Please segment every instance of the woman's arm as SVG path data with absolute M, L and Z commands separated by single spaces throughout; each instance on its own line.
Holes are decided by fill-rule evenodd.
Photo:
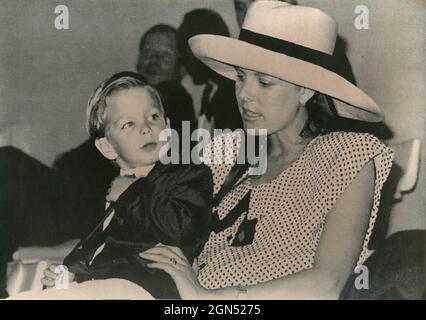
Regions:
M 337 299 L 347 279 L 352 272 L 361 251 L 370 216 L 374 192 L 374 164 L 371 160 L 361 171 L 329 212 L 316 253 L 314 265 L 312 269 L 302 271 L 295 274 L 256 285 L 245 287 L 248 299 Z M 213 290 L 204 289 L 196 280 L 195 273 L 191 274 L 192 269 L 185 265 L 181 259 L 177 265 L 170 264 L 169 261 L 176 249 L 168 250 L 164 247 L 156 247 L 145 252 L 144 257 L 155 261 L 151 266 L 166 271 L 174 278 L 182 298 L 193 299 L 236 299 L 239 290 L 235 287 Z
M 248 288 L 248 297 L 271 299 L 337 299 L 346 281 L 352 272 L 361 251 L 370 216 L 374 192 L 374 164 L 371 160 L 360 172 L 328 213 L 320 241 L 316 252 L 314 265 L 312 269 L 303 271 L 293 275 Z

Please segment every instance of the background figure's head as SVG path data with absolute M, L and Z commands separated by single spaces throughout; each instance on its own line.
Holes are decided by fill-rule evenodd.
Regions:
M 206 82 L 214 76 L 214 73 L 194 56 L 188 45 L 188 39 L 195 35 L 202 34 L 212 34 L 226 36 L 230 36 L 229 30 L 221 16 L 214 11 L 207 9 L 196 9 L 185 14 L 183 21 L 178 29 L 178 47 L 182 58 L 182 62 L 195 84 L 202 84 Z
M 177 46 L 177 30 L 171 26 L 163 24 L 159 24 L 150 28 L 146 33 L 142 35 L 139 46 L 138 60 L 136 67 L 138 73 L 142 74 L 147 79 L 150 84 L 155 85 L 168 80 L 179 80 L 181 75 L 181 68 L 180 57 Z
M 100 84 L 89 100 L 87 108 L 87 129 L 97 148 L 106 158 L 115 162 L 120 168 L 125 169 L 151 165 L 159 160 L 160 149 L 165 143 L 158 140 L 162 130 L 168 127 L 169 123 L 167 119 L 162 98 L 156 89 L 149 85 L 144 77 L 134 72 L 122 72 L 114 75 Z
M 257 0 L 234 0 L 234 4 L 236 15 L 237 21 L 240 28 L 241 28 L 246 14 L 247 10 L 251 3 L 252 3 Z M 297 4 L 297 0 L 276 0 L 279 1 L 286 2 L 292 4 Z

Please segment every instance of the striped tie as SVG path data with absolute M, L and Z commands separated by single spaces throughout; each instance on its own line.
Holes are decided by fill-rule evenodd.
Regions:
M 134 178 L 138 178 L 147 176 L 154 166 L 154 163 L 153 165 L 131 169 L 124 170 L 120 170 L 120 176 L 130 176 Z M 105 210 L 106 214 L 109 210 L 110 212 L 104 220 L 102 228 L 102 231 L 105 231 L 110 224 L 114 216 L 115 212 L 114 207 L 113 209 L 113 204 L 109 202 L 107 202 L 105 208 Z M 105 247 L 105 242 L 103 242 L 96 250 L 91 259 L 89 263 L 89 265 L 91 265 L 96 257 L 102 252 Z

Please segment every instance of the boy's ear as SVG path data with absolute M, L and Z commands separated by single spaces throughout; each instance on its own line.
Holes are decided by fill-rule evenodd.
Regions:
M 115 151 L 113 147 L 107 139 L 106 137 L 101 137 L 103 138 L 97 138 L 95 141 L 95 146 L 104 157 L 112 161 L 113 160 L 117 159 L 118 155 Z
M 301 95 L 300 96 L 299 101 L 302 106 L 306 104 L 313 96 L 315 93 L 315 91 L 311 89 L 303 87 L 302 87 L 301 91 Z
M 165 117 L 166 127 L 169 128 L 170 128 L 170 121 L 169 117 Z

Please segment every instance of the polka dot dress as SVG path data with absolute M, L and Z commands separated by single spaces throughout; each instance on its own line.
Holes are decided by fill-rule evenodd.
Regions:
M 367 246 L 374 224 L 380 201 L 380 192 L 392 166 L 393 152 L 373 136 L 368 134 L 336 132 L 317 137 L 310 142 L 296 161 L 268 184 L 252 185 L 246 174 L 232 191 L 227 194 L 216 209 L 219 219 L 224 219 L 249 192 L 250 194 L 248 208 L 229 226 L 217 232 L 212 232 L 198 260 L 200 268 L 199 280 L 202 285 L 211 289 L 232 286 L 242 286 L 251 285 L 286 276 L 312 267 L 315 255 L 328 212 L 367 162 L 374 160 L 376 172 L 374 198 L 368 227 L 358 264 L 362 264 L 369 254 Z M 233 164 L 214 164 L 208 148 L 204 155 L 205 162 L 212 170 L 215 184 L 214 191 L 217 194 Z M 212 150 L 216 154 L 222 150 L 223 141 L 231 138 L 234 142 L 234 152 L 228 150 L 227 158 L 236 156 L 241 140 L 239 132 L 215 137 Z M 254 235 L 250 243 L 242 245 L 235 245 L 237 233 L 244 221 L 255 221 Z

